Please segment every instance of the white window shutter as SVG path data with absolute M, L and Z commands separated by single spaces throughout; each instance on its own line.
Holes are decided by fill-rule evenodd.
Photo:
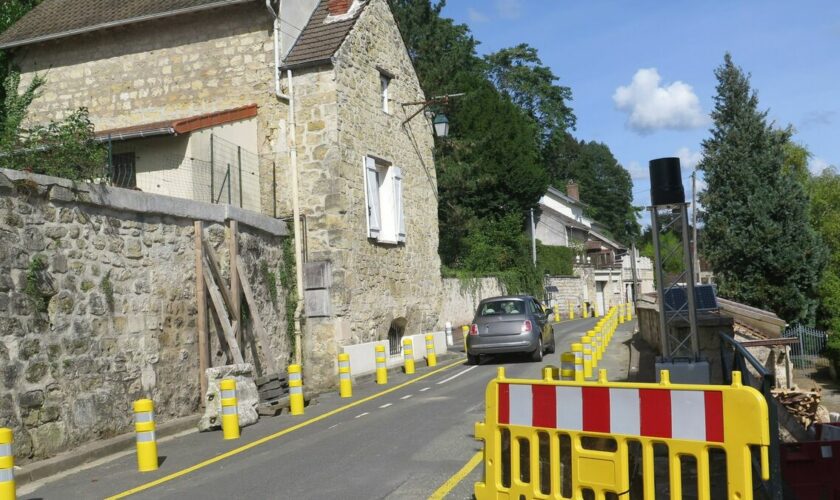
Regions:
M 366 216 L 368 232 L 368 237 L 373 238 L 378 238 L 380 233 L 381 225 L 380 209 L 379 204 L 379 187 L 376 164 L 374 159 L 369 157 L 364 157 L 364 164 L 365 197 L 366 205 Z
M 394 209 L 396 214 L 397 232 L 397 242 L 405 242 L 406 236 L 403 201 L 402 184 L 403 179 L 400 167 L 392 167 L 394 172 L 394 197 L 395 205 Z

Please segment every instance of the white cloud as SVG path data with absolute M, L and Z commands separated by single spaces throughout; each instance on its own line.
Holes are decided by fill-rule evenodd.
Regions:
M 467 13 L 469 21 L 473 23 L 483 23 L 489 21 L 489 17 L 485 14 L 475 8 L 469 7 Z
M 690 85 L 680 81 L 676 81 L 666 86 L 661 86 L 661 78 L 656 68 L 643 68 L 636 72 L 629 86 L 619 86 L 613 95 L 613 99 L 618 110 L 628 113 L 627 125 L 638 133 L 649 133 L 658 129 L 687 129 L 700 127 L 707 123 L 708 118 L 701 108 L 698 98 Z
M 703 158 L 702 154 L 698 151 L 694 152 L 687 147 L 683 147 L 678 150 L 677 155 L 680 159 L 682 168 L 685 173 L 685 171 L 689 172 L 695 168 Z
M 820 175 L 824 169 L 833 167 L 827 160 L 819 157 L 812 157 L 809 162 L 808 168 L 813 175 Z
M 496 9 L 499 15 L 503 19 L 515 19 L 520 17 L 521 13 L 521 0 L 496 0 Z
M 642 165 L 636 161 L 630 161 L 626 168 L 628 172 L 633 180 L 642 180 L 649 181 L 649 167 L 646 165 Z

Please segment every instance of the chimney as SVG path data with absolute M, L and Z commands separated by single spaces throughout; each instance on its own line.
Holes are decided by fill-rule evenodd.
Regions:
M 328 8 L 329 14 L 335 16 L 342 15 L 347 13 L 350 7 L 354 0 L 328 0 Z
M 578 184 L 574 181 L 568 181 L 567 186 L 567 195 L 577 201 L 580 201 L 579 188 Z

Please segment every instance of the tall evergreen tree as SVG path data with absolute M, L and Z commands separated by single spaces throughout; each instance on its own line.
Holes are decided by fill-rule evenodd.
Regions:
M 812 323 L 817 304 L 819 278 L 825 263 L 825 252 L 819 238 L 809 223 L 807 194 L 794 171 L 785 165 L 791 131 L 774 129 L 767 121 L 766 112 L 759 111 L 757 94 L 750 87 L 749 76 L 733 63 L 731 55 L 726 53 L 723 64 L 714 71 L 718 81 L 711 135 L 702 145 L 704 158 L 698 166 L 704 173 L 708 188 L 700 197 L 704 210 L 703 253 L 715 271 L 720 294 L 728 298 L 773 311 L 788 322 Z

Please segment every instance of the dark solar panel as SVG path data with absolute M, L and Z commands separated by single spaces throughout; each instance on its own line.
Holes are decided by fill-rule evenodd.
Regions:
M 714 285 L 695 285 L 695 303 L 697 311 L 714 310 L 719 308 L 716 298 Z M 666 290 L 664 300 L 666 307 L 666 312 L 670 312 L 680 310 L 681 308 L 687 310 L 687 296 L 686 287 L 676 287 Z
M 550 285 L 545 287 L 546 292 L 553 293 L 555 293 L 559 291 L 558 287 Z

